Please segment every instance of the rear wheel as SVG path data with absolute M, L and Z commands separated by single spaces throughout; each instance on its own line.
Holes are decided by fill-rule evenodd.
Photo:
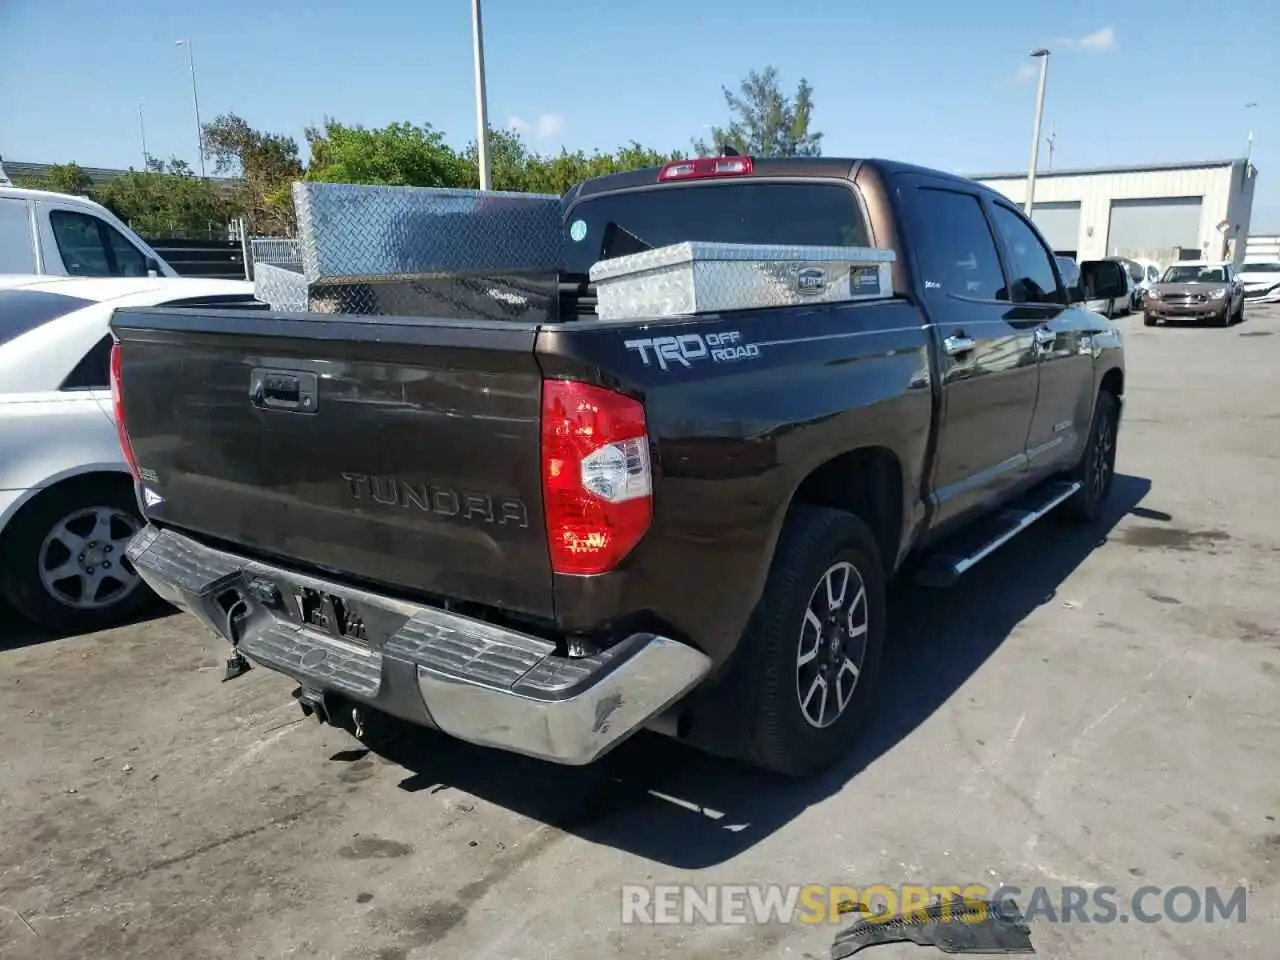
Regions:
M 1119 405 L 1115 395 L 1103 389 L 1098 395 L 1088 442 L 1078 465 L 1071 473 L 1070 478 L 1081 483 L 1081 489 L 1063 504 L 1062 515 L 1079 522 L 1090 523 L 1098 521 L 1102 516 L 1113 485 L 1115 463 Z
M 1151 327 L 1156 326 L 1157 322 L 1155 317 L 1149 314 L 1144 314 L 1144 326 Z
M 4 533 L 0 571 L 0 593 L 24 617 L 46 628 L 62 631 L 91 631 L 113 625 L 137 613 L 151 595 L 124 554 L 126 545 L 142 524 L 129 483 L 106 480 L 74 480 L 45 491 L 24 506 Z
M 744 760 L 790 776 L 810 776 L 832 765 L 848 751 L 872 701 L 881 660 L 886 624 L 885 575 L 876 541 L 864 522 L 851 514 L 828 508 L 798 505 L 793 508 L 784 529 L 759 606 L 743 641 L 753 680 L 741 707 L 752 712 L 752 733 Z

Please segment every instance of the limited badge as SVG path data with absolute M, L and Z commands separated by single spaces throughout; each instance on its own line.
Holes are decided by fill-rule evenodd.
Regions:
M 588 230 L 586 222 L 580 219 L 573 222 L 570 228 L 570 237 L 575 242 L 581 242 L 586 238 Z

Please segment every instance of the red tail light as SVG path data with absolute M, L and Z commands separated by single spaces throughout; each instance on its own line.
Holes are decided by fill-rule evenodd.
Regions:
M 545 516 L 553 571 L 560 574 L 600 574 L 614 569 L 644 536 L 652 520 L 652 487 L 647 431 L 643 406 L 631 398 L 599 387 L 575 381 L 551 380 L 543 382 L 541 438 Z
M 121 377 L 122 365 L 122 357 L 120 344 L 116 342 L 112 345 L 110 357 L 110 382 L 116 427 L 123 454 L 130 471 L 136 479 L 140 475 L 126 424 Z
M 663 166 L 658 176 L 659 181 L 702 179 L 727 176 L 751 175 L 753 171 L 753 162 L 750 156 L 734 156 L 690 159 L 671 162 Z

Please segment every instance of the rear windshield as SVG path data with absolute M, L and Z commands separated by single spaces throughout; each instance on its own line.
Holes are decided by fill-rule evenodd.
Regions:
M 620 192 L 583 200 L 572 209 L 564 224 L 565 271 L 572 275 L 586 275 L 593 262 L 687 241 L 792 245 L 870 246 L 869 234 L 851 186 L 828 183 L 763 183 L 711 183 Z
M 1257 262 L 1253 263 L 1245 263 L 1240 268 L 1240 273 L 1280 273 L 1280 262 Z
M 0 346 L 46 323 L 72 312 L 91 305 L 94 301 L 58 294 L 18 289 L 14 290 L 0 290 Z

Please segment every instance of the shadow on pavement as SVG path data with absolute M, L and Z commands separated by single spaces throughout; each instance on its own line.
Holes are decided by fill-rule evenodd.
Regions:
M 592 841 L 677 868 L 697 869 L 727 861 L 781 828 L 807 808 L 833 794 L 914 731 L 973 675 L 1026 616 L 1055 597 L 1058 586 L 1099 546 L 1122 517 L 1132 512 L 1159 522 L 1169 516 L 1137 508 L 1151 486 L 1148 480 L 1117 474 L 1108 515 L 1099 524 L 1086 528 L 1070 526 L 1048 517 L 966 574 L 959 589 L 930 590 L 903 582 L 892 597 L 892 642 L 876 710 L 847 760 L 823 776 L 807 782 L 790 781 L 703 754 L 655 734 L 641 733 L 589 768 L 569 768 L 475 747 L 389 721 L 368 740 L 372 750 L 407 769 L 400 788 L 411 791 L 455 788 Z M 342 751 L 330 759 L 340 763 L 362 756 L 364 751 Z
M 33 624 L 20 616 L 6 605 L 0 602 L 0 652 L 19 649 L 77 635 L 79 633 L 53 631 Z M 117 626 L 143 623 L 153 620 L 175 615 L 178 611 L 157 599 L 147 605 L 145 610 L 128 621 Z

